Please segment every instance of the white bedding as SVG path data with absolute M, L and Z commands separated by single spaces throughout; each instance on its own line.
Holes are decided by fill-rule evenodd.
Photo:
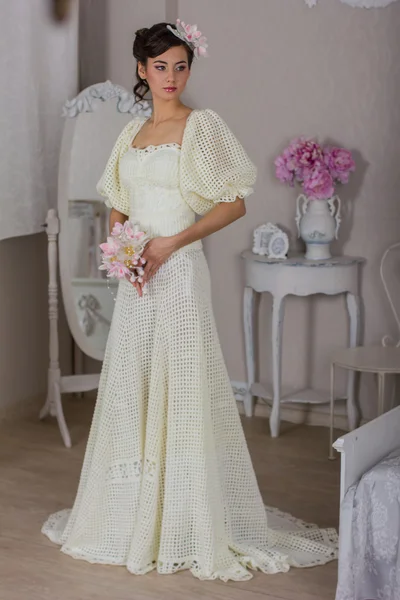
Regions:
M 362 476 L 359 482 L 351 486 L 347 491 L 341 505 L 341 514 L 339 560 L 339 577 L 336 600 L 399 600 L 400 596 L 400 447 Z

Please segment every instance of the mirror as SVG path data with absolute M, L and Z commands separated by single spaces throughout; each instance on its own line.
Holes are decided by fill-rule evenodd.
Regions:
M 102 203 L 96 200 L 90 201 L 84 201 L 70 200 L 68 208 L 68 229 L 70 280 L 75 310 L 80 328 L 91 345 L 99 351 L 104 352 L 112 316 L 115 295 L 117 290 L 116 281 L 105 278 L 105 272 L 98 269 L 101 262 L 99 244 L 106 240 L 108 232 L 109 209 Z
M 87 355 L 98 360 L 103 359 L 112 316 L 118 282 L 106 277 L 105 272 L 99 270 L 100 260 L 99 244 L 106 240 L 108 233 L 109 210 L 104 203 L 104 199 L 97 194 L 96 185 L 105 167 L 114 144 L 123 127 L 137 114 L 149 116 L 150 110 L 147 102 L 135 104 L 133 96 L 121 87 L 105 82 L 86 89 L 74 100 L 65 104 L 64 113 L 66 117 L 59 166 L 58 209 L 60 225 L 59 242 L 59 259 L 61 284 L 64 304 L 70 330 L 78 347 Z

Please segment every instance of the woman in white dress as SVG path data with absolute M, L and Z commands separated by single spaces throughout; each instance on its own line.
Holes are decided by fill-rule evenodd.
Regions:
M 98 396 L 76 499 L 72 510 L 63 510 L 50 516 L 41 530 L 68 555 L 96 563 L 123 565 L 133 574 L 144 574 L 154 569 L 163 575 L 187 568 L 200 579 L 245 580 L 251 577 L 248 567 L 268 573 L 286 572 L 291 566 L 314 566 L 337 558 L 337 533 L 306 525 L 275 510 L 265 508 L 255 476 L 216 331 L 211 300 L 209 272 L 200 240 L 228 225 L 245 214 L 244 198 L 251 194 L 257 170 L 238 141 L 220 116 L 210 109 L 192 110 L 179 101 L 190 74 L 193 58 L 205 55 L 206 40 L 195 29 L 178 25 L 157 24 L 137 32 L 134 44 L 138 82 L 134 90 L 138 100 L 150 88 L 154 104 L 151 118 L 134 118 L 121 132 L 97 188 L 111 208 L 110 227 L 130 217 L 152 236 L 145 250 L 145 282 L 133 284 L 126 280 L 120 283 L 98 391 Z M 196 213 L 204 217 L 195 222 Z

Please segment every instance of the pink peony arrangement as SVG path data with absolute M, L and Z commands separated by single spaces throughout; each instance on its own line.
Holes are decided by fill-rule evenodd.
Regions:
M 305 195 L 311 199 L 321 200 L 330 198 L 334 195 L 336 183 L 347 184 L 351 172 L 355 171 L 355 164 L 350 151 L 343 148 L 327 146 L 323 147 L 314 140 L 301 137 L 293 140 L 283 152 L 275 161 L 276 175 L 279 180 L 292 186 L 297 182 L 301 184 Z
M 146 233 L 140 230 L 138 224 L 133 224 L 127 220 L 123 225 L 119 223 L 115 224 L 110 236 L 105 243 L 99 244 L 102 251 L 102 262 L 98 269 L 107 270 L 107 277 L 121 279 L 125 278 L 133 283 L 136 282 L 142 283 L 144 273 L 143 266 L 146 261 L 140 257 L 146 244 L 150 238 Z

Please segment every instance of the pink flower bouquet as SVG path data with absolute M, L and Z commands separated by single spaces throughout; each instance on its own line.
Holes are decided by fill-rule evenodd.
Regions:
M 150 238 L 145 232 L 139 230 L 139 226 L 128 221 L 123 224 L 116 223 L 107 242 L 100 244 L 102 252 L 102 262 L 98 269 L 107 271 L 107 278 L 127 279 L 133 283 L 136 282 L 142 283 L 144 273 L 143 266 L 146 262 L 141 257 L 145 246 Z
M 346 184 L 349 180 L 350 173 L 355 170 L 355 164 L 350 151 L 343 148 L 327 146 L 323 147 L 314 140 L 302 137 L 293 140 L 285 150 L 275 159 L 276 175 L 279 180 L 292 186 L 296 182 L 300 183 L 306 196 L 310 199 L 319 200 L 331 199 L 335 192 L 335 185 L 339 183 Z

